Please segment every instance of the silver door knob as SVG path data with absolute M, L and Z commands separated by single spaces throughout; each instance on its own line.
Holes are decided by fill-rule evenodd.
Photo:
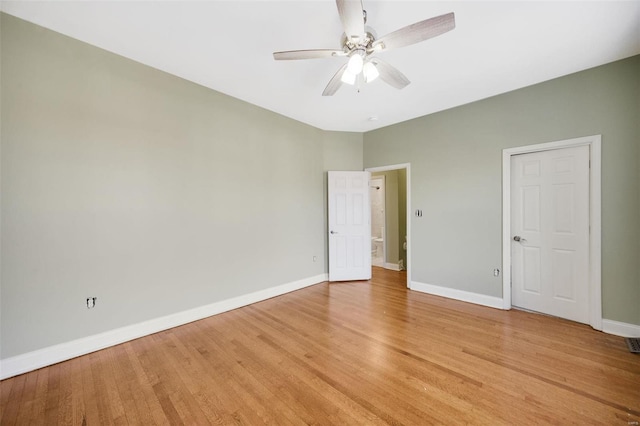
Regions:
M 516 236 L 513 237 L 513 240 L 517 242 L 524 242 L 527 240 L 521 237 L 516 235 Z

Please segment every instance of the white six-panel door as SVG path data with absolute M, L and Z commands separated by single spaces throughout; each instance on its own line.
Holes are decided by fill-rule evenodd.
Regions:
M 354 172 L 328 171 L 328 223 L 329 237 L 329 281 L 366 280 L 371 278 L 371 238 L 369 188 L 370 172 Z
M 580 146 L 512 156 L 511 162 L 511 206 L 512 284 L 512 305 L 588 324 L 589 318 L 589 146 Z

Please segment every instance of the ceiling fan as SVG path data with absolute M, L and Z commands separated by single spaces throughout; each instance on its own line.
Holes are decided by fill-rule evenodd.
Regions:
M 406 87 L 410 82 L 407 77 L 394 67 L 373 55 L 379 52 L 410 45 L 438 36 L 455 28 L 455 20 L 454 13 L 450 13 L 424 20 L 402 28 L 377 39 L 372 28 L 366 26 L 366 12 L 363 8 L 361 0 L 336 0 L 338 11 L 344 30 L 341 40 L 342 49 L 338 50 L 332 49 L 323 49 L 301 50 L 273 52 L 274 60 L 288 60 L 311 59 L 334 57 L 349 57 L 348 62 L 343 65 L 330 80 L 323 92 L 323 96 L 333 96 L 343 83 L 352 85 L 362 80 L 367 84 L 379 77 L 388 84 L 398 89 Z

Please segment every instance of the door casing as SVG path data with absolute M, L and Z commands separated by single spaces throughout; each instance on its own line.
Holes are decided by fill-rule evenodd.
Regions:
M 590 221 L 589 246 L 589 323 L 595 330 L 602 330 L 601 258 L 601 135 L 594 135 L 585 137 L 505 149 L 503 151 L 502 178 L 502 203 L 503 209 L 502 216 L 503 294 L 503 309 L 511 309 L 511 168 L 511 156 L 516 155 L 586 145 L 590 147 L 589 196 Z
M 411 289 L 412 267 L 413 263 L 411 255 L 411 243 L 412 239 L 411 228 L 412 213 L 411 208 L 411 170 L 410 163 L 402 163 L 393 165 L 367 168 L 364 170 L 372 173 L 375 172 L 389 171 L 402 169 L 406 169 L 406 215 L 407 251 L 407 263 L 406 267 L 407 275 L 407 288 Z

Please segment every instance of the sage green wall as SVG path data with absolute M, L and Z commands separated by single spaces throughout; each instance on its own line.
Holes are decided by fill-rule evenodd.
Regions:
M 328 201 L 327 197 L 328 189 L 328 171 L 363 171 L 363 165 L 362 155 L 363 149 L 363 133 L 326 131 L 322 133 L 323 148 L 324 192 L 324 203 L 323 207 L 324 215 L 324 224 L 325 260 L 324 267 L 328 271 L 328 250 L 329 244 L 328 237 L 329 233 L 328 224 Z
M 501 278 L 492 277 L 492 269 L 501 266 L 501 156 L 504 148 L 561 140 L 597 134 L 602 134 L 602 285 L 604 318 L 640 325 L 640 223 L 640 55 L 456 108 L 366 133 L 364 137 L 364 167 L 372 167 L 411 162 L 412 209 L 423 209 L 423 218 L 412 217 L 412 275 L 414 281 L 500 297 L 502 289 Z
M 321 135 L 323 146 L 323 157 L 324 171 L 363 171 L 363 133 L 347 132 L 325 131 Z
M 362 169 L 362 135 L 322 131 L 4 14 L 1 18 L 1 227 L 1 358 L 5 358 L 278 285 L 326 273 L 323 171 L 330 169 Z M 97 307 L 89 311 L 84 304 L 87 296 L 98 296 Z

